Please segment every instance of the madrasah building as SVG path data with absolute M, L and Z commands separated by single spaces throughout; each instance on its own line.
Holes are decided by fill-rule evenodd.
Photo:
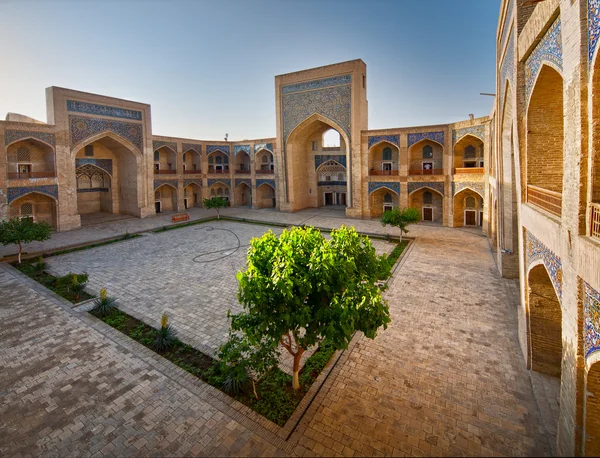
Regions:
M 496 95 L 491 115 L 448 124 L 368 130 L 367 75 L 365 62 L 357 60 L 276 76 L 276 137 L 229 142 L 159 136 L 152 133 L 150 105 L 54 87 L 46 89 L 47 123 L 10 113 L 0 127 L 0 218 L 28 217 L 49 222 L 56 231 L 70 231 L 101 215 L 126 214 L 142 218 L 161 212 L 179 212 L 202 205 L 202 198 L 224 196 L 233 207 L 273 208 L 284 213 L 325 206 L 344 207 L 348 218 L 371 219 L 392 208 L 418 207 L 423 221 L 450 227 L 479 226 L 487 236 L 501 276 L 520 282 L 520 305 L 516 327 L 525 365 L 544 379 L 544 386 L 533 387 L 551 394 L 548 409 L 556 414 L 557 450 L 560 455 L 600 456 L 600 60 L 598 54 L 600 31 L 600 0 L 502 0 L 496 38 Z M 340 141 L 333 145 L 322 141 L 333 128 Z

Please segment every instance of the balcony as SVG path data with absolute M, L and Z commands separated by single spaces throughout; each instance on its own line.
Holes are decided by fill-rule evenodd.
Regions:
M 163 175 L 173 174 L 177 174 L 177 171 L 174 169 L 166 169 L 156 170 L 155 168 L 154 173 L 154 174 Z
M 466 168 L 455 168 L 454 170 L 454 174 L 484 174 L 484 168 L 482 167 L 468 167 Z
M 555 192 L 531 185 L 527 185 L 527 202 L 544 210 L 556 216 L 560 217 L 562 212 L 562 197 L 561 193 Z
M 443 175 L 443 169 L 427 169 L 423 170 L 421 169 L 418 169 L 414 170 L 409 170 L 409 175 Z
M 43 178 L 54 178 L 56 175 L 54 171 L 46 171 L 42 172 L 8 172 L 8 179 L 22 179 Z
M 198 169 L 199 170 L 193 169 L 186 169 L 185 171 L 184 169 L 184 174 L 201 174 L 202 172 L 202 171 Z
M 256 174 L 267 174 L 272 175 L 274 174 L 274 170 L 270 169 L 257 169 L 256 172 Z
M 591 217 L 591 229 L 590 236 L 600 239 L 600 203 L 590 203 Z
M 235 169 L 235 174 L 250 174 L 251 172 L 250 168 L 248 165 L 247 168 L 241 169 Z
M 229 169 L 212 169 L 210 167 L 208 173 L 211 174 L 230 174 Z
M 369 171 L 369 175 L 372 176 L 398 176 L 399 174 L 399 170 L 375 170 L 373 169 Z

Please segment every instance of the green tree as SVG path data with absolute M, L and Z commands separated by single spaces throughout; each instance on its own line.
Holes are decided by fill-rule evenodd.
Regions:
M 203 199 L 203 204 L 205 208 L 210 209 L 216 209 L 218 219 L 220 219 L 220 209 L 228 206 L 228 202 L 225 198 L 221 197 L 212 197 L 208 199 Z
M 380 219 L 381 223 L 384 227 L 388 225 L 399 228 L 400 230 L 400 242 L 402 242 L 402 236 L 410 231 L 406 229 L 408 225 L 417 223 L 420 219 L 420 213 L 418 209 L 409 207 L 402 210 L 395 208 L 390 211 L 384 212 Z
M 44 241 L 49 239 L 51 235 L 51 226 L 45 222 L 35 222 L 30 218 L 13 218 L 6 221 L 0 222 L 0 242 L 4 245 L 15 244 L 19 246 L 18 259 L 18 263 L 21 264 L 22 244 L 30 243 L 34 241 Z
M 377 331 L 382 325 L 385 329 L 390 321 L 388 304 L 382 297 L 383 288 L 379 281 L 387 278 L 390 273 L 390 267 L 383 256 L 377 256 L 369 239 L 358 234 L 355 229 L 343 227 L 332 231 L 330 239 L 325 239 L 318 230 L 311 227 L 296 227 L 285 231 L 278 237 L 270 231 L 259 238 L 253 239 L 248 254 L 247 269 L 237 274 L 239 285 L 238 297 L 244 308 L 243 312 L 232 316 L 232 329 L 243 333 L 250 345 L 265 345 L 276 349 L 280 343 L 293 357 L 293 389 L 299 389 L 299 366 L 302 355 L 309 347 L 317 345 L 325 339 L 338 349 L 346 348 L 355 331 L 361 331 L 369 338 L 375 338 Z

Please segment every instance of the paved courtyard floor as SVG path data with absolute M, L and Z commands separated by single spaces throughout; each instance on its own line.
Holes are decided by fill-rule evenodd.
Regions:
M 283 441 L 267 423 L 239 409 L 213 389 L 85 314 L 71 309 L 8 266 L 0 265 L 0 354 L 0 418 L 0 455 L 249 455 L 445 455 L 464 456 L 493 455 L 548 455 L 553 437 L 546 436 L 518 344 L 508 291 L 513 284 L 499 277 L 486 238 L 474 232 L 419 224 L 410 231 L 417 239 L 392 280 L 388 296 L 393 323 L 373 341 L 359 336 L 343 355 L 289 440 Z M 135 292 L 127 290 L 127 278 L 137 263 L 127 264 L 138 243 L 169 247 L 186 260 L 179 274 L 189 281 L 206 281 L 211 270 L 189 264 L 190 248 L 200 254 L 209 251 L 201 236 L 238 223 L 209 223 L 214 230 L 209 232 L 204 224 L 110 245 L 125 268 L 102 274 L 100 264 L 88 270 L 92 279 L 97 272 L 136 300 Z M 293 214 L 248 210 L 234 214 L 249 219 L 331 227 L 349 223 L 366 232 L 388 233 L 375 221 L 344 220 L 339 213 L 312 211 Z M 182 265 L 168 256 L 154 261 L 157 273 Z M 73 238 L 86 239 L 107 229 L 92 226 L 72 233 Z M 223 246 L 230 247 L 227 233 L 213 234 Z M 113 234 L 134 223 L 130 219 L 115 224 Z M 90 256 L 90 261 L 113 258 L 107 250 L 106 255 Z M 212 342 L 207 333 L 196 337 L 201 344 Z M 255 227 L 251 225 L 239 240 L 248 240 Z M 129 282 L 145 281 L 141 270 Z M 156 305 L 156 316 L 171 304 Z M 62 257 L 77 263 L 75 253 Z M 152 302 L 143 297 L 138 306 Z M 145 228 L 154 222 L 142 220 Z M 57 243 L 68 243 L 65 235 Z M 234 252 L 224 264 L 235 259 Z M 188 244 L 185 234 L 195 242 Z

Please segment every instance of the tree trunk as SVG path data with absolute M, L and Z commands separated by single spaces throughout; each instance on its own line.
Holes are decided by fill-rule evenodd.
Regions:
M 299 376 L 299 368 L 302 355 L 305 351 L 303 349 L 299 348 L 297 352 L 294 356 L 293 371 L 293 389 L 296 390 L 300 389 Z
M 217 213 L 218 221 L 220 218 L 220 212 L 218 208 L 217 209 Z
M 20 242 L 17 244 L 19 245 L 18 260 L 18 264 L 21 264 L 21 260 L 22 246 Z
M 400 233 L 399 244 L 403 243 L 402 242 L 403 235 L 403 231 L 401 228 Z

